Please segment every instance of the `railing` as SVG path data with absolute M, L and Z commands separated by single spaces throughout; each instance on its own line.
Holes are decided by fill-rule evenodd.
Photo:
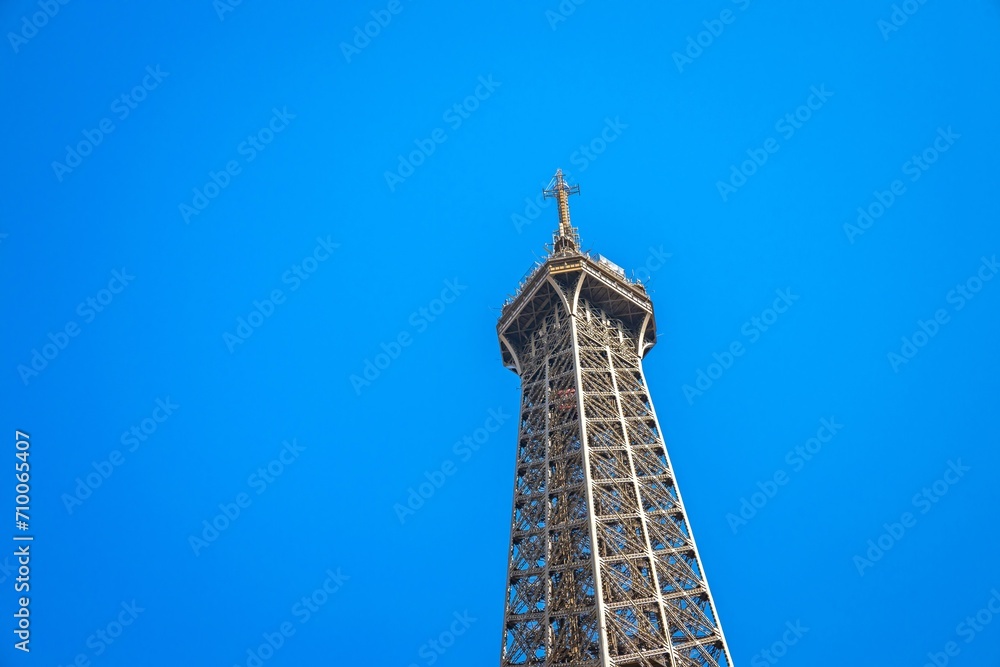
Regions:
M 585 257 L 609 270 L 627 283 L 637 286 L 645 292 L 645 286 L 640 279 L 628 277 L 624 269 L 600 254 L 593 254 L 581 251 L 580 254 Z M 536 261 L 522 276 L 515 291 L 512 295 L 508 295 L 507 299 L 503 302 L 502 309 L 504 309 L 516 300 L 520 295 L 525 287 L 533 278 L 536 273 L 545 265 L 545 261 Z
M 516 300 L 524 288 L 542 266 L 544 266 L 544 262 L 536 261 L 523 275 L 519 281 L 516 289 L 513 295 L 509 295 L 503 304 L 502 308 L 505 308 Z

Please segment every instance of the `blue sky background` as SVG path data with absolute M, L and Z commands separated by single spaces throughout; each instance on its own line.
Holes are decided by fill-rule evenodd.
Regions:
M 0 560 L 3 665 L 239 665 L 285 622 L 296 631 L 262 664 L 495 665 L 499 655 L 519 380 L 502 367 L 494 329 L 499 307 L 551 237 L 556 211 L 530 205 L 558 166 L 583 188 L 571 205 L 585 245 L 646 278 L 656 306 L 659 342 L 644 365 L 734 660 L 755 667 L 792 622 L 809 629 L 793 646 L 777 647 L 784 665 L 922 665 L 955 641 L 949 665 L 1000 665 L 1000 616 L 973 632 L 963 625 L 1000 591 L 1000 544 L 996 532 L 1000 280 L 987 281 L 960 310 L 954 293 L 1000 251 L 998 199 L 1000 3 L 983 0 L 911 3 L 912 15 L 889 31 L 893 4 L 853 1 L 796 6 L 750 0 L 679 3 L 487 3 L 361 2 L 289 6 L 247 1 L 228 9 L 205 1 L 100 8 L 76 1 L 50 7 L 24 1 L 2 3 L 3 210 L 0 249 L 5 319 L 3 397 L 9 466 L 14 466 L 14 429 L 31 433 L 31 655 L 13 649 L 14 560 Z M 746 349 L 701 396 L 682 390 L 736 340 Z M 393 508 L 450 460 L 453 473 L 414 514 L 400 518 Z M 190 540 L 243 492 L 250 505 L 196 555 Z M 860 236 L 844 229 L 898 178 L 905 192 Z M 778 148 L 736 191 L 721 196 L 718 183 L 771 139 Z M 780 470 L 788 479 L 744 526 L 726 519 Z M 785 456 L 817 433 L 824 418 L 844 426 L 799 470 Z M 104 120 L 114 129 L 69 173 L 52 166 Z M 276 289 L 284 300 L 239 344 L 223 337 Z M 888 360 L 940 308 L 948 319 L 905 365 Z M 779 289 L 800 298 L 754 341 L 743 326 L 771 306 Z M 178 406 L 134 452 L 120 438 L 153 416 L 159 398 Z M 180 210 L 230 161 L 236 173 L 197 216 Z M 366 386 L 350 380 L 402 333 L 409 344 Z M 323 587 L 328 570 L 350 578 L 304 621 L 294 605 Z M 856 562 L 907 511 L 912 524 L 870 568 Z M 904 166 L 951 129 L 949 149 L 914 182 Z M 832 93 L 791 136 L 775 124 L 809 101 L 813 86 Z M 471 456 L 452 446 L 485 425 L 494 410 L 510 416 Z M 21 371 L 69 322 L 80 327 L 34 376 Z M 78 504 L 65 501 L 98 465 L 120 455 L 111 475 Z M 135 276 L 99 313 L 78 307 L 107 287 L 115 270 Z M 945 476 L 950 461 L 968 468 L 932 506 L 913 498 Z M 249 478 L 294 440 L 302 450 L 266 484 Z M 385 177 L 433 136 L 443 139 L 401 183 Z M 319 247 L 319 239 L 338 246 L 299 284 L 288 273 Z M 277 109 L 287 120 L 251 161 L 243 142 L 271 123 Z M 111 644 L 97 636 L 132 602 L 143 609 Z M 356 53 L 344 50 L 373 14 L 392 19 Z M 115 100 L 144 82 L 153 88 L 123 119 Z M 482 98 L 458 125 L 445 112 L 478 92 Z M 456 299 L 427 319 L 448 282 L 458 285 Z M 446 640 L 456 614 L 467 616 L 453 644 Z M 3 492 L 14 506 L 13 468 Z M 444 632 L 447 649 L 430 648 Z

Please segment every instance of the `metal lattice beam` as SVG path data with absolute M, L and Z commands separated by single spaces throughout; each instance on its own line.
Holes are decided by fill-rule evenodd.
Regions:
M 632 282 L 568 244 L 554 244 L 551 256 L 527 279 L 520 293 L 505 306 L 498 327 L 505 364 L 521 376 L 522 386 L 501 666 L 535 665 L 573 667 L 731 667 L 732 663 L 646 384 L 640 358 L 656 343 L 652 305 L 641 284 Z

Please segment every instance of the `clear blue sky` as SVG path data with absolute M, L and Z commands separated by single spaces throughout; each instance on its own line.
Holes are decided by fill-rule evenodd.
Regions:
M 1000 7 L 996 0 L 793 5 L 746 0 L 684 3 L 434 3 L 412 0 L 297 5 L 151 2 L 103 9 L 82 2 L 18 1 L 0 7 L 4 145 L 0 264 L 4 282 L 3 405 L 9 466 L 16 465 L 14 429 L 30 432 L 31 656 L 14 649 L 15 573 L 0 555 L 4 665 L 219 665 L 369 664 L 399 666 L 496 664 L 500 647 L 519 379 L 502 367 L 494 329 L 499 307 L 550 239 L 556 211 L 532 203 L 558 166 L 583 190 L 571 203 L 584 244 L 646 279 L 656 307 L 659 343 L 646 359 L 646 372 L 735 663 L 790 665 L 923 665 L 936 653 L 958 667 L 998 664 L 1000 623 L 987 606 L 1000 610 L 1000 541 L 996 536 L 1000 309 L 998 202 Z M 14 469 L 2 490 L 14 505 Z

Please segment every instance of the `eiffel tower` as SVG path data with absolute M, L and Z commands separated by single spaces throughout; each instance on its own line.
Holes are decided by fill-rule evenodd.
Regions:
M 652 304 L 642 284 L 628 279 L 621 268 L 602 257 L 581 251 L 577 229 L 571 226 L 568 199 L 580 187 L 567 185 L 560 169 L 544 194 L 558 203 L 559 225 L 545 259 L 535 266 L 503 308 L 497 327 L 504 366 L 520 375 L 522 386 L 501 666 L 534 665 L 569 667 L 730 667 L 732 663 L 644 377 L 641 360 L 657 340 Z

